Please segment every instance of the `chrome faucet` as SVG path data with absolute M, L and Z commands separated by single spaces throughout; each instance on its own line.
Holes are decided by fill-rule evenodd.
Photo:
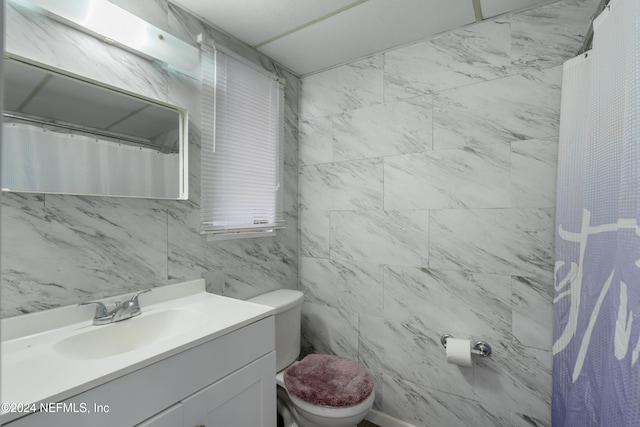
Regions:
M 87 302 L 79 303 L 78 306 L 94 304 L 96 305 L 96 309 L 93 321 L 93 325 L 102 325 L 116 322 L 140 315 L 141 311 L 138 300 L 138 296 L 143 293 L 150 292 L 152 289 L 148 289 L 137 293 L 129 300 L 124 302 L 116 301 L 114 310 L 108 311 L 104 303 L 98 302 Z

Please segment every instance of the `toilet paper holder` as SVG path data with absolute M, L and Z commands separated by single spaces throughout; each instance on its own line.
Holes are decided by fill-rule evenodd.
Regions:
M 471 354 L 480 356 L 485 357 L 491 356 L 492 350 L 489 344 L 483 341 L 479 341 L 474 344 L 474 346 L 471 350 Z M 449 334 L 443 334 L 441 337 L 441 343 L 445 349 L 446 347 L 446 343 L 448 338 L 455 338 Z

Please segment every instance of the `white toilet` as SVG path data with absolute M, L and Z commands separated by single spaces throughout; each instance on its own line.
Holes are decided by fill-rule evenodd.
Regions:
M 300 349 L 301 309 L 304 296 L 302 292 L 291 290 L 276 290 L 248 300 L 255 303 L 275 307 L 276 354 L 277 372 L 276 376 L 278 403 L 278 427 L 353 427 L 363 420 L 372 407 L 375 397 L 372 378 L 365 368 L 348 359 L 327 355 L 309 355 L 300 362 L 296 362 Z

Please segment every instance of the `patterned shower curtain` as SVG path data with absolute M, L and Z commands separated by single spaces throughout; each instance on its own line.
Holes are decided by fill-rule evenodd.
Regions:
M 552 420 L 554 426 L 612 426 L 640 426 L 640 272 L 640 0 L 613 0 L 594 23 L 594 38 L 592 51 L 565 63 L 562 93 L 556 223 L 556 249 L 554 315 Z

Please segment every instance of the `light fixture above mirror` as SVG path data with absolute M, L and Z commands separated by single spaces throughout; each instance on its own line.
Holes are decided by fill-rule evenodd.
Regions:
M 180 70 L 190 73 L 196 70 L 199 64 L 199 50 L 131 13 L 106 0 L 9 0 L 12 2 L 33 9 L 37 9 L 47 14 L 52 18 L 92 35 L 110 44 L 114 44 L 149 59 L 155 59 L 166 63 Z

